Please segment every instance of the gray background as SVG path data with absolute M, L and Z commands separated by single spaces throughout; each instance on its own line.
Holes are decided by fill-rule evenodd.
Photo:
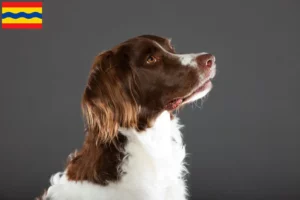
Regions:
M 200 109 L 192 105 L 180 112 L 180 117 L 185 125 L 184 134 L 187 149 L 190 154 L 188 158 L 190 174 L 188 181 L 192 200 L 259 200 L 272 199 L 293 200 L 300 199 L 300 136 L 299 115 L 300 87 L 299 74 L 300 0 L 220 1 L 122 1 L 76 0 L 68 1 L 50 0 L 44 2 L 43 9 L 44 26 L 42 30 L 0 30 L 0 122 L 1 127 L 0 150 L 0 200 L 31 199 L 48 186 L 50 174 L 62 169 L 67 155 L 76 148 L 80 147 L 83 141 L 83 126 L 80 108 L 80 99 L 85 85 L 92 60 L 97 53 L 131 37 L 142 34 L 154 34 L 171 37 L 177 50 L 182 53 L 207 51 L 215 54 L 217 58 L 218 70 L 213 91 Z

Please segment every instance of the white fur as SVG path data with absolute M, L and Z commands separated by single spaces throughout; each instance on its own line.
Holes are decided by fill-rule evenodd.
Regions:
M 185 200 L 187 194 L 184 176 L 187 171 L 184 165 L 184 159 L 186 154 L 181 135 L 179 122 L 177 118 L 171 120 L 169 112 L 165 111 L 157 118 L 152 128 L 150 128 L 143 132 L 138 133 L 133 129 L 127 129 L 121 128 L 120 132 L 128 137 L 128 142 L 125 148 L 126 153 L 128 153 L 128 159 L 122 163 L 121 167 L 126 173 L 119 182 L 111 183 L 107 186 L 98 185 L 85 181 L 76 183 L 72 181 L 68 181 L 65 172 L 62 176 L 59 174 L 55 175 L 51 180 L 52 185 L 48 188 L 47 200 Z
M 208 54 L 205 52 L 198 53 L 184 54 L 174 54 L 168 51 L 158 43 L 156 42 L 154 42 L 164 53 L 171 57 L 177 57 L 180 61 L 183 66 L 198 67 L 196 60 L 196 57 L 201 55 Z M 169 39 L 169 42 L 171 42 L 171 39 Z
M 181 63 L 181 64 L 185 66 L 198 67 L 198 65 L 196 61 L 196 57 L 200 56 L 201 55 L 207 54 L 206 52 L 202 52 L 202 53 L 185 54 L 175 54 L 178 56 Z

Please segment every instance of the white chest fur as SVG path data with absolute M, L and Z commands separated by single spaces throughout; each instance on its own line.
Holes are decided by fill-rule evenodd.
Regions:
M 121 128 L 120 132 L 128 138 L 128 143 L 125 148 L 125 152 L 129 155 L 119 167 L 126 173 L 119 182 L 111 183 L 107 186 L 102 186 L 87 182 L 76 183 L 71 181 L 67 181 L 65 175 L 60 178 L 55 178 L 53 185 L 49 188 L 47 197 L 51 200 L 128 200 L 186 200 L 186 188 L 184 178 L 186 171 L 184 166 L 185 150 L 182 141 L 180 130 L 180 126 L 177 118 L 170 120 L 170 114 L 164 111 L 157 119 L 153 127 L 143 132 L 138 133 L 132 129 L 125 129 Z

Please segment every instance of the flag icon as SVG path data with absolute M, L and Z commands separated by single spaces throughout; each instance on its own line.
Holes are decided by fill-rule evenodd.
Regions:
M 5 29 L 41 29 L 42 27 L 42 2 L 2 2 L 2 28 Z

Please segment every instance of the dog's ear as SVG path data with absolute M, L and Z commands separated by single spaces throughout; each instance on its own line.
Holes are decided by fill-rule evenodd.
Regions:
M 119 127 L 134 127 L 137 123 L 137 108 L 131 95 L 130 97 L 124 87 L 124 76 L 127 74 L 120 73 L 120 69 L 119 66 L 114 66 L 114 60 L 116 57 L 112 51 L 107 51 L 98 55 L 95 60 L 88 79 L 88 83 L 84 92 L 82 100 L 82 109 L 85 120 L 86 129 L 88 133 L 93 135 L 92 139 L 95 143 L 99 142 L 103 143 L 110 142 L 117 136 Z

